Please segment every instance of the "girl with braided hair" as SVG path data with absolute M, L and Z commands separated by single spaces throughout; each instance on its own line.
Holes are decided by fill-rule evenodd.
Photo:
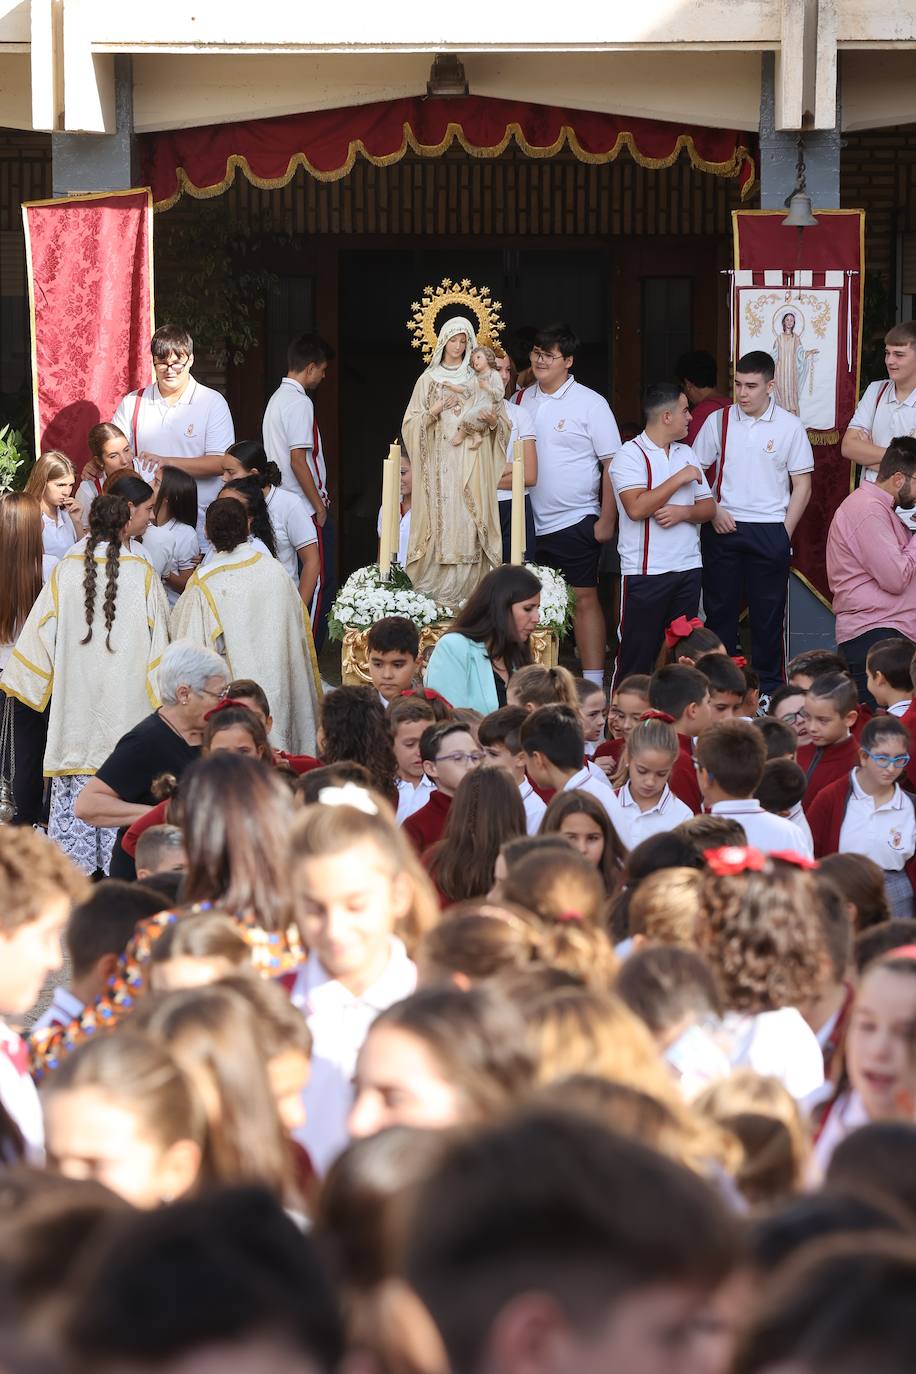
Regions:
M 148 487 L 149 499 L 134 504 L 117 491 L 96 497 L 90 506 L 90 533 L 59 561 L 25 621 L 3 675 L 2 690 L 37 712 L 50 706 L 43 772 L 52 778 L 49 834 L 87 874 L 108 870 L 116 831 L 94 828 L 75 818 L 74 805 L 84 785 L 111 753 L 117 741 L 158 706 L 155 671 L 168 639 L 168 606 L 160 581 L 137 541 L 149 520 L 152 493 Z
M 274 537 L 277 557 L 298 587 L 304 605 L 311 606 L 319 575 L 319 558 L 317 536 L 313 519 L 304 501 L 293 493 L 282 488 L 282 475 L 276 465 L 267 458 L 263 445 L 254 440 L 244 440 L 231 445 L 226 454 L 223 466 L 224 483 L 233 485 L 239 480 L 256 483 L 262 491 Z

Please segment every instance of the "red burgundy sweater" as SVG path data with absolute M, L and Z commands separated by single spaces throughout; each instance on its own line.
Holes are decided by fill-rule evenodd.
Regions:
M 406 819 L 401 828 L 410 838 L 420 855 L 442 837 L 449 809 L 452 803 L 452 798 L 435 789 L 426 805 Z
M 679 752 L 673 766 L 669 782 L 670 791 L 692 810 L 696 815 L 702 811 L 702 796 L 699 788 L 693 754 L 693 741 L 691 737 L 678 733 Z
M 806 807 L 806 815 L 812 834 L 815 856 L 819 859 L 838 852 L 841 830 L 850 794 L 850 779 L 848 773 L 828 784 L 820 791 L 810 808 Z M 905 865 L 904 871 L 912 884 L 916 883 L 916 854 Z
M 603 757 L 611 757 L 616 765 L 619 761 L 625 744 L 624 738 L 616 739 L 606 740 L 598 746 L 593 757 L 597 759 Z
M 819 749 L 812 744 L 802 746 L 797 753 L 797 760 L 808 780 L 803 800 L 803 807 L 807 815 L 816 796 L 830 784 L 840 779 L 848 779 L 849 771 L 859 763 L 858 746 L 854 737 L 850 735 L 846 739 Z
M 910 792 L 916 792 L 916 701 L 915 699 L 905 713 L 900 719 L 909 732 L 910 740 L 909 745 L 910 761 L 904 774 L 900 781 L 903 786 Z

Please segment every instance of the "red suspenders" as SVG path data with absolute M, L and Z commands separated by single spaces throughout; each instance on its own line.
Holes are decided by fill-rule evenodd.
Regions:
M 644 545 L 642 567 L 642 574 L 646 575 L 648 570 L 649 552 L 649 531 L 650 529 L 649 518 L 644 521 Z M 642 454 L 645 462 L 647 478 L 647 490 L 652 490 L 653 483 L 652 478 L 651 464 L 647 454 L 637 440 L 632 441 Z

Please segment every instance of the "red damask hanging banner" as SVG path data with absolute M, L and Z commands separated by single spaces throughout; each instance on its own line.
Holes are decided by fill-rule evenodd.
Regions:
M 110 420 L 124 394 L 151 382 L 149 343 L 153 330 L 152 193 L 145 189 L 67 197 L 23 204 L 30 303 L 35 440 L 37 453 L 58 448 L 80 468 L 89 456 L 86 437 L 93 424 Z
M 817 226 L 801 230 L 783 226 L 784 211 L 733 211 L 735 264 L 732 300 L 733 359 L 755 348 L 772 354 L 775 363 L 777 401 L 806 423 L 815 461 L 812 500 L 794 535 L 793 570 L 821 600 L 830 605 L 825 559 L 827 532 L 836 509 L 855 484 L 857 472 L 840 453 L 841 440 L 856 407 L 859 389 L 864 271 L 864 210 L 816 210 Z

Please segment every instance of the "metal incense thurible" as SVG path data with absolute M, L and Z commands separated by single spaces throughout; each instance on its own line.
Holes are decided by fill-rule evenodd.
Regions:
M 17 812 L 17 808 L 14 799 L 11 783 L 4 777 L 0 776 L 0 824 L 9 824 L 14 818 Z

